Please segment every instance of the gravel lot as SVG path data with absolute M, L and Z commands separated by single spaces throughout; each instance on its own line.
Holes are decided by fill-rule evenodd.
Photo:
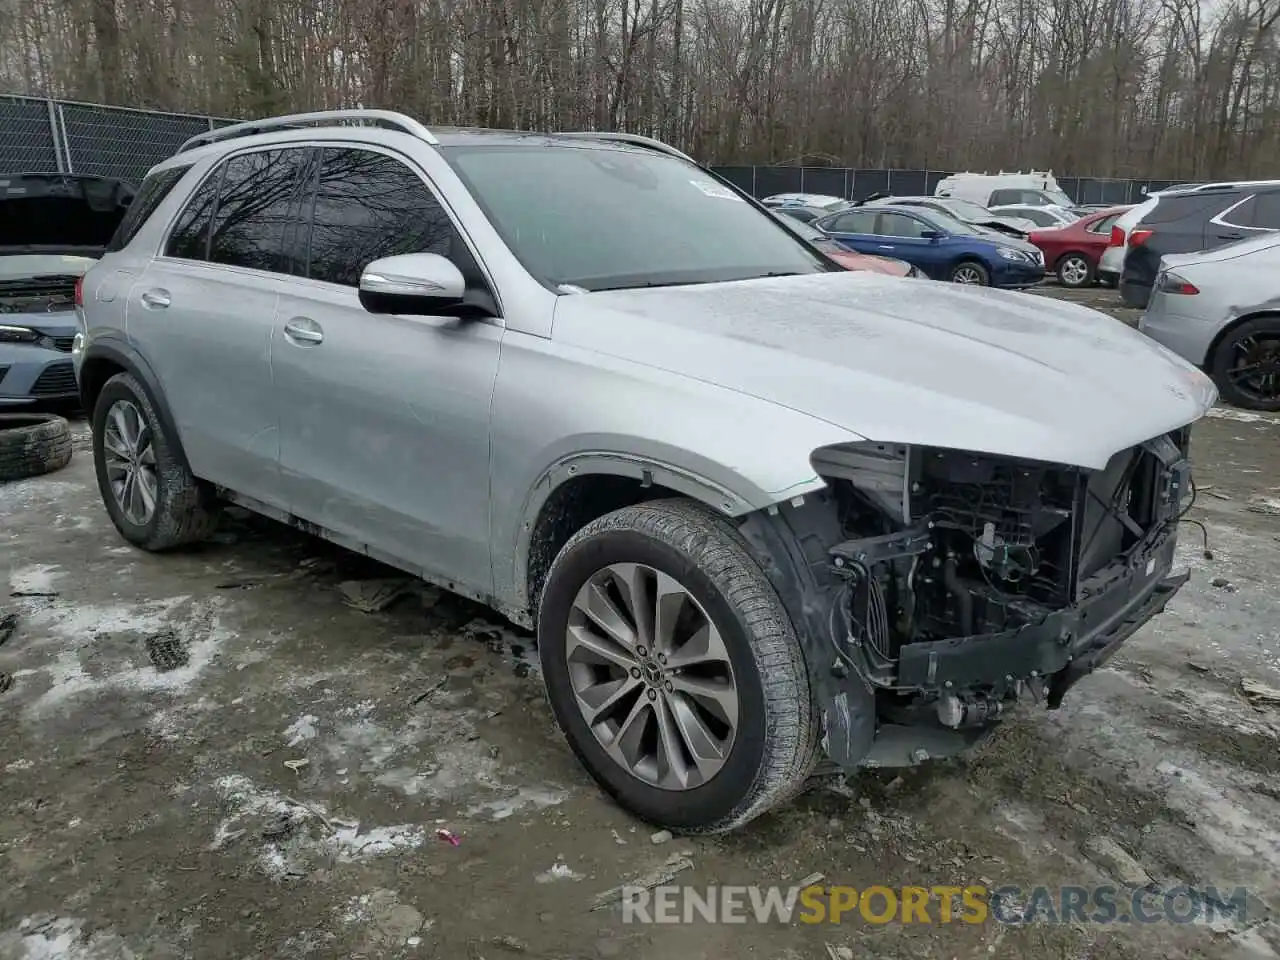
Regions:
M 1179 559 L 1194 570 L 1191 584 L 1104 669 L 1075 687 L 1058 713 L 1028 710 L 973 756 L 908 772 L 862 774 L 840 791 L 818 787 L 789 808 L 729 837 L 652 843 L 649 830 L 604 800 L 562 745 L 542 696 L 528 640 L 479 607 L 446 595 L 411 593 L 378 614 L 346 606 L 340 583 L 395 574 L 270 522 L 240 517 L 203 548 L 163 558 L 134 551 L 116 536 L 98 499 L 84 424 L 71 467 L 47 477 L 0 487 L 0 611 L 18 615 L 17 631 L 0 648 L 0 668 L 15 678 L 0 705 L 0 960 L 355 957 L 530 958 L 980 958 L 1266 958 L 1280 955 L 1280 705 L 1246 698 L 1242 679 L 1280 686 L 1280 420 L 1218 409 L 1195 430 L 1199 496 L 1192 516 L 1204 524 L 1215 559 L 1204 559 L 1199 528 L 1184 528 Z M 840 885 L 1111 884 L 1119 867 L 1096 849 L 1117 842 L 1160 885 L 1249 889 L 1245 918 L 1217 924 L 866 925 L 635 926 L 614 909 L 590 910 L 595 895 L 683 854 L 693 863 L 679 883 L 787 883 L 819 871 Z M 1113 305 L 1112 291 L 1071 295 Z

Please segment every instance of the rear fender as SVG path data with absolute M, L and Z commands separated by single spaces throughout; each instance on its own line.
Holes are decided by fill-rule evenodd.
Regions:
M 91 420 L 98 393 L 110 377 L 121 371 L 129 373 L 142 384 L 159 418 L 172 452 L 184 468 L 189 466 L 181 440 L 158 377 L 146 358 L 122 337 L 112 334 L 103 334 L 90 341 L 79 363 L 77 377 L 82 406 Z

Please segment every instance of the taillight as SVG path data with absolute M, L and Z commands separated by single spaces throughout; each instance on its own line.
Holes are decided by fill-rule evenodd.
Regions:
M 1141 246 L 1153 235 L 1153 231 L 1149 229 L 1135 229 L 1128 235 L 1128 244 L 1131 246 Z
M 74 286 L 74 306 L 78 308 L 83 308 L 83 290 L 84 278 L 82 274 L 77 279 Z
M 1111 247 L 1123 247 L 1125 244 L 1125 233 L 1124 229 L 1118 226 L 1112 226 L 1111 231 L 1109 245 Z
M 1157 277 L 1156 288 L 1163 292 L 1178 295 L 1197 295 L 1200 291 L 1196 286 L 1178 274 L 1167 271 L 1162 273 Z

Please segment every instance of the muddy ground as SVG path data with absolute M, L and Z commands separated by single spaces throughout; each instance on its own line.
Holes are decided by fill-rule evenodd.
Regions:
M 651 831 L 606 801 L 577 766 L 554 728 L 525 639 L 482 609 L 448 596 L 411 594 L 373 615 L 345 606 L 339 583 L 389 575 L 387 570 L 265 521 L 232 519 L 214 543 L 175 556 L 149 556 L 123 544 L 97 498 L 84 424 L 72 466 L 51 476 L 0 487 L 0 610 L 18 615 L 17 629 L 0 648 L 0 669 L 14 678 L 0 705 L 0 960 L 121 960 L 125 958 L 633 958 L 637 960 L 895 958 L 1266 958 L 1280 955 L 1280 706 L 1246 698 L 1241 680 L 1280 685 L 1280 420 L 1220 409 L 1195 430 L 1200 493 L 1192 516 L 1204 524 L 1214 559 L 1203 558 L 1200 528 L 1184 527 L 1179 561 L 1193 569 L 1192 583 L 1105 668 L 1075 688 L 1060 711 L 1028 710 L 973 756 L 894 775 L 872 772 L 822 789 L 728 837 L 651 843 Z M 614 909 L 590 910 L 597 894 L 683 854 L 693 863 L 677 882 L 786 884 L 819 871 L 836 884 L 1086 886 L 1129 880 L 1134 864 L 1098 853 L 1100 843 L 1118 843 L 1158 885 L 1249 890 L 1245 911 L 1210 924 L 867 925 L 635 926 Z

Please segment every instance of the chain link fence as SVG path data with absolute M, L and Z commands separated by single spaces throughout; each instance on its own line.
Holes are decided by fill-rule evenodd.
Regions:
M 0 175 L 28 172 L 64 172 L 117 178 L 137 185 L 151 166 L 168 157 L 188 138 L 235 120 L 17 96 L 0 96 Z M 874 193 L 929 196 L 948 171 L 780 166 L 720 166 L 715 170 L 756 197 L 789 192 L 806 192 L 863 200 Z M 1059 186 L 1079 204 L 1121 204 L 1141 202 L 1145 193 L 1173 185 L 1173 181 L 1058 177 Z
M 0 175 L 28 172 L 63 172 L 116 178 L 137 185 L 151 166 L 172 155 L 185 139 L 232 121 L 226 119 L 15 96 L 0 96 Z

